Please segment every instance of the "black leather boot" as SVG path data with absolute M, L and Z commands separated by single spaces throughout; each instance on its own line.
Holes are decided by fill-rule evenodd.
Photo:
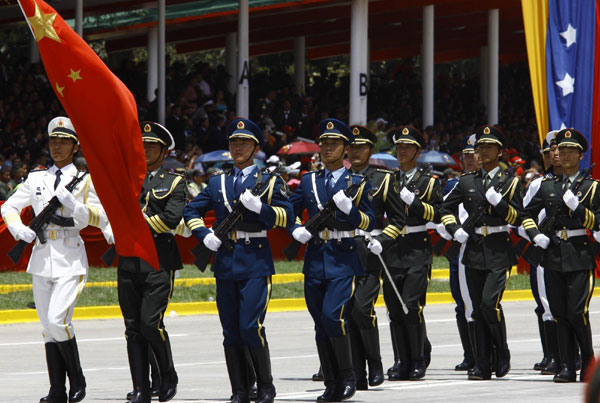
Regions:
M 475 329 L 475 322 L 473 321 L 468 321 L 467 324 L 468 333 L 470 342 L 472 347 L 474 362 L 472 367 L 468 369 L 467 374 L 470 375 L 477 361 L 478 354 L 477 349 L 477 341 Z
M 561 369 L 560 362 L 560 357 L 557 336 L 556 323 L 552 320 L 550 321 L 544 321 L 545 345 L 547 360 L 546 366 L 541 370 L 541 375 L 555 375 L 559 373 Z
M 423 324 L 407 324 L 407 330 L 410 352 L 410 358 L 409 380 L 417 380 L 421 379 L 425 376 L 426 368 L 424 356 L 424 341 L 425 337 Z
M 423 318 L 424 344 L 424 356 L 425 368 L 428 368 L 430 364 L 431 360 L 432 345 L 431 344 L 429 338 L 428 340 L 427 332 L 426 323 L 424 319 Z
M 366 355 L 360 329 L 353 327 L 350 332 L 351 345 L 352 351 L 352 361 L 354 366 L 354 370 L 356 378 L 356 386 L 357 390 L 368 390 L 368 386 L 366 366 Z
M 319 367 L 318 371 L 314 374 L 312 376 L 312 381 L 318 382 L 323 381 L 323 376 L 321 367 Z
M 490 337 L 488 331 L 487 324 L 483 320 L 474 321 L 474 326 L 476 342 L 477 356 L 476 364 L 472 371 L 468 375 L 469 380 L 491 380 L 490 353 Z
M 127 350 L 133 386 L 133 393 L 129 403 L 151 403 L 151 398 L 149 390 L 149 366 L 148 357 L 149 351 L 147 343 L 144 341 L 134 341 L 127 339 Z
M 467 371 L 473 367 L 475 363 L 474 356 L 468 329 L 468 325 L 464 315 L 457 315 L 457 326 L 459 333 L 459 335 L 463 349 L 463 361 L 459 364 L 455 366 L 455 371 Z
M 48 394 L 40 399 L 40 403 L 67 403 L 68 399 L 66 392 L 65 381 L 66 383 L 66 370 L 64 362 L 56 342 L 50 342 L 45 344 L 45 349 L 48 372 L 50 384 L 50 388 Z
M 270 356 L 268 345 L 263 348 L 249 350 L 256 373 L 257 385 L 257 394 L 256 403 L 273 403 L 276 394 L 276 390 L 273 384 Z
M 559 383 L 576 382 L 576 374 L 573 351 L 574 339 L 574 334 L 572 328 L 566 323 L 559 321 L 557 325 L 557 331 L 559 350 L 561 362 L 561 369 L 559 373 L 554 376 L 553 381 Z
M 151 380 L 150 389 L 150 393 L 151 397 L 158 397 L 160 386 L 160 376 L 157 362 L 153 352 L 150 346 L 148 348 L 148 360 L 150 364 L 150 376 Z M 134 394 L 134 390 L 130 392 L 128 392 L 126 396 L 127 400 L 131 400 Z
M 336 390 L 336 395 L 338 400 L 341 401 L 350 399 L 356 393 L 356 379 L 354 373 L 352 360 L 350 338 L 348 334 L 347 335 L 330 338 L 338 370 L 338 380 Z
M 236 347 L 224 347 L 226 363 L 232 390 L 232 394 L 231 403 L 249 403 L 248 388 L 249 383 L 245 349 L 244 348 L 235 346 Z
M 496 358 L 494 370 L 496 378 L 504 377 L 510 370 L 510 352 L 507 343 L 505 321 L 488 325 L 489 326 L 490 334 L 496 349 Z
M 398 371 L 400 367 L 401 363 L 401 362 L 398 351 L 398 348 L 396 344 L 396 340 L 397 338 L 395 334 L 396 330 L 396 328 L 391 322 L 389 323 L 391 339 L 394 356 L 394 363 L 389 369 L 388 367 L 387 373 L 388 377 L 393 373 L 399 372 Z
M 535 363 L 533 369 L 541 371 L 545 369 L 548 364 L 549 357 L 547 345 L 546 327 L 543 320 L 542 313 L 536 312 L 538 323 L 538 327 L 543 353 L 543 357 L 541 361 L 537 363 Z
M 158 397 L 160 402 L 165 402 L 170 400 L 177 394 L 178 377 L 173 363 L 172 354 L 169 338 L 167 332 L 163 330 L 164 340 L 157 342 L 153 342 L 151 345 L 160 373 L 160 385 Z
M 75 337 L 67 341 L 57 343 L 59 349 L 64 361 L 70 385 L 69 392 L 69 403 L 74 403 L 79 402 L 85 398 L 86 394 L 86 382 L 81 367 L 77 345 Z
M 250 353 L 249 348 L 245 347 L 245 353 L 247 366 L 248 376 L 247 374 L 248 380 L 248 396 L 250 400 L 256 400 L 258 396 L 257 377 L 255 367 L 253 363 L 252 357 Z
M 582 325 L 574 327 L 575 335 L 580 347 L 581 355 L 581 362 L 580 381 L 585 381 L 585 375 L 589 365 L 592 364 L 593 366 L 594 356 L 593 345 L 592 341 L 591 328 L 588 320 L 585 325 Z
M 380 350 L 379 332 L 377 327 L 369 329 L 361 329 L 360 334 L 366 355 L 369 371 L 368 378 L 369 386 L 378 386 L 384 382 L 384 376 Z
M 317 397 L 317 402 L 334 402 L 338 401 L 337 398 L 336 391 L 338 371 L 334 353 L 330 340 L 326 339 L 316 340 L 318 354 L 319 356 L 325 389 L 321 395 Z
M 392 381 L 409 380 L 410 360 L 409 342 L 405 325 L 392 324 L 394 329 L 393 333 L 399 360 L 399 364 L 396 371 L 388 375 L 388 380 Z

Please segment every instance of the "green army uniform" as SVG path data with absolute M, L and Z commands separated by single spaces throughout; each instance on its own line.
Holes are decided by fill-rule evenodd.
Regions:
M 439 221 L 438 206 L 442 199 L 441 186 L 438 180 L 423 170 L 416 167 L 407 172 L 397 171 L 392 180 L 385 211 L 389 221 L 378 238 L 383 247 L 382 256 L 388 267 L 396 287 L 408 309 L 408 313 L 404 312 L 401 304 L 388 278 L 384 277 L 383 289 L 385 302 L 389 312 L 391 322 L 393 342 L 397 351 L 400 363 L 395 370 L 388 374 L 390 380 L 420 379 L 425 376 L 427 364 L 425 346 L 431 347 L 426 339 L 426 326 L 423 311 L 426 301 L 426 293 L 431 274 L 432 254 L 430 237 L 426 227 L 427 222 Z M 420 133 L 414 127 L 400 127 L 393 135 L 394 144 L 406 143 L 416 145 L 420 148 L 424 142 Z M 414 197 L 409 207 L 400 197 L 402 191 L 407 192 L 411 188 Z
M 565 207 L 563 199 L 565 193 L 572 190 L 578 200 L 575 210 L 568 209 L 568 213 L 560 216 L 551 232 L 544 234 L 551 239 L 540 264 L 544 269 L 544 277 L 550 309 L 556 323 L 561 367 L 561 371 L 553 378 L 557 382 L 569 382 L 575 380 L 575 345 L 574 334 L 581 350 L 582 365 L 581 378 L 583 380 L 587 364 L 594 358 L 589 314 L 589 304 L 593 293 L 596 249 L 594 243 L 587 235 L 587 231 L 597 231 L 600 220 L 600 195 L 598 191 L 598 182 L 588 177 L 585 180 L 579 172 L 569 179 L 564 174 L 550 178 L 545 178 L 529 202 L 523 209 L 523 226 L 531 240 L 541 234 L 536 223 L 539 212 L 543 209 L 549 218 Z M 557 135 L 556 140 L 559 147 L 576 143 L 585 152 L 588 144 L 580 133 L 572 129 L 563 129 Z
M 445 198 L 440 208 L 441 221 L 452 236 L 462 227 L 457 222 L 454 212 L 458 210 L 458 206 L 463 203 L 465 210 L 471 214 L 481 206 L 488 206 L 486 212 L 475 224 L 474 234 L 469 235 L 461 262 L 464 264 L 468 290 L 473 304 L 472 317 L 475 323 L 477 362 L 468 379 L 491 379 L 490 356 L 492 341 L 496 349 L 496 377 L 503 377 L 510 369 L 510 354 L 506 340 L 506 327 L 502 307 L 500 303 L 510 271 L 511 267 L 517 263 L 517 258 L 512 246 L 509 225 L 518 225 L 522 196 L 518 178 L 514 178 L 497 167 L 493 171 L 493 178 L 482 170 L 463 174 L 455 187 Z M 502 133 L 493 126 L 485 126 L 476 132 L 476 146 L 483 143 L 492 143 L 502 147 Z M 495 207 L 490 206 L 485 193 L 492 188 L 501 191 L 502 198 Z M 488 182 L 487 188 L 483 182 Z
M 158 364 L 161 380 L 159 395 L 160 400 L 176 393 L 177 377 L 173 362 L 169 338 L 163 322 L 164 314 L 173 292 L 174 278 L 175 271 L 183 268 L 178 248 L 173 234 L 182 223 L 183 210 L 187 201 L 186 186 L 182 176 L 170 173 L 161 167 L 153 172 L 148 172 L 140 196 L 140 205 L 153 236 L 159 260 L 160 270 L 156 270 L 140 258 L 120 256 L 118 262 L 118 292 L 119 302 L 125 323 L 128 353 L 135 395 L 148 396 L 148 344 L 151 348 Z M 165 129 L 153 123 L 144 123 L 143 128 L 143 141 L 151 141 L 152 137 L 169 138 Z M 140 398 L 141 403 L 146 398 Z

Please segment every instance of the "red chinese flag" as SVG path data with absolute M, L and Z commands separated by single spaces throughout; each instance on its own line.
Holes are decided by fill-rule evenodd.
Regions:
M 118 254 L 124 256 L 136 256 L 143 259 L 155 268 L 159 267 L 156 249 L 146 222 L 142 214 L 138 200 L 146 170 L 145 157 L 134 97 L 128 89 L 109 69 L 83 39 L 76 34 L 56 11 L 42 0 L 19 0 L 19 4 L 37 42 L 49 81 L 77 132 L 98 195 L 112 225 Z

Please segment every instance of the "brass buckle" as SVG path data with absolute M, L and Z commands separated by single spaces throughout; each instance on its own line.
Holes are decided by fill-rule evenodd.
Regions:
M 560 231 L 561 235 L 560 233 L 560 238 L 565 241 L 568 239 L 568 230 L 564 229 Z
M 237 242 L 237 231 L 233 231 L 230 233 L 230 237 L 233 242 Z
M 55 230 L 49 230 L 48 233 L 48 238 L 51 240 L 56 240 L 57 238 L 57 231 Z
M 481 229 L 481 235 L 485 237 L 489 234 L 488 226 L 482 226 Z
M 322 237 L 324 242 L 326 243 L 330 238 L 330 232 L 327 227 L 322 232 Z
M 403 238 L 407 233 L 407 226 L 405 225 L 400 231 L 400 234 Z

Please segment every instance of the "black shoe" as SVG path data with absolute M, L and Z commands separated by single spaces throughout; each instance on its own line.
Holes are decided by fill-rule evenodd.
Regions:
M 547 361 L 547 365 L 541 370 L 541 374 L 544 375 L 557 375 L 561 370 L 561 368 L 559 360 L 553 357 L 550 357 Z
M 383 365 L 382 365 L 381 361 L 372 362 L 370 360 L 368 363 L 369 371 L 368 378 L 368 382 L 369 386 L 376 386 L 381 385 L 384 381 Z
M 318 372 L 312 375 L 312 381 L 319 382 L 323 381 L 323 375 L 321 367 L 320 366 Z
M 354 396 L 356 390 L 356 381 L 353 375 L 345 376 L 343 380 L 339 382 L 336 388 L 336 401 L 342 401 L 347 400 Z
M 65 390 L 61 392 L 51 388 L 49 391 L 48 395 L 41 398 L 40 399 L 40 403 L 66 403 L 68 402 L 68 398 L 66 392 L 66 388 Z
M 146 391 L 144 391 L 140 388 L 133 388 L 135 389 L 131 392 L 132 396 L 128 403 L 149 403 L 151 402 L 151 398 L 150 394 Z
M 366 378 L 361 378 L 356 380 L 356 390 L 368 390 L 369 383 L 368 382 Z
M 398 369 L 398 370 L 389 374 L 388 375 L 388 381 L 396 381 L 409 380 L 409 372 L 410 368 L 409 368 L 408 364 L 401 364 Z
M 249 388 L 248 394 L 249 400 L 256 401 L 258 397 L 258 388 L 255 382 Z
M 336 390 L 336 385 L 334 384 L 326 384 L 326 388 L 323 393 L 319 396 L 317 397 L 316 401 L 319 402 L 335 402 L 340 401 L 337 399 Z
M 479 366 L 481 365 L 477 364 L 475 366 L 469 374 L 468 377 L 469 380 L 490 380 L 491 378 L 491 372 L 490 367 L 489 365 L 485 365 Z
M 175 396 L 177 392 L 178 378 L 177 374 L 174 368 L 171 368 L 166 374 L 166 375 L 162 377 L 158 394 L 158 398 L 159 402 L 166 402 L 170 400 Z
M 395 361 L 393 365 L 387 370 L 387 375 L 389 376 L 390 374 L 398 371 L 401 365 L 401 363 L 399 359 L 395 359 Z
M 542 360 L 539 362 L 534 364 L 533 369 L 537 371 L 541 371 L 545 369 L 547 366 L 549 361 L 547 356 L 544 356 Z
M 466 357 L 461 363 L 456 365 L 455 367 L 455 371 L 467 371 L 472 368 L 473 368 L 474 364 L 473 362 L 467 361 Z
M 561 365 L 561 371 L 553 377 L 553 381 L 556 383 L 564 383 L 575 382 L 576 380 L 576 371 L 570 369 L 565 365 Z

